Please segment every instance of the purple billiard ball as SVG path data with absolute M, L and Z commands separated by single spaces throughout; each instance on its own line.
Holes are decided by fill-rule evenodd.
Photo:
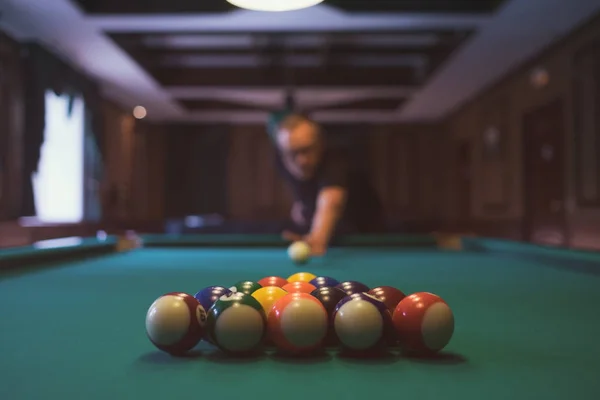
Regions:
M 345 281 L 340 283 L 335 286 L 336 287 L 344 291 L 347 295 L 351 295 L 357 293 L 367 292 L 371 289 L 370 288 L 364 284 L 356 281 Z
M 395 335 L 392 322 L 392 316 L 385 304 L 374 296 L 366 293 L 355 293 L 342 299 L 336 306 L 333 316 L 333 323 L 336 335 L 342 346 L 346 349 L 354 351 L 369 351 L 377 349 L 384 345 L 393 343 Z
M 200 302 L 204 309 L 208 311 L 217 300 L 224 295 L 232 293 L 230 289 L 220 286 L 210 286 L 201 290 L 193 296 Z
M 320 276 L 313 279 L 309 282 L 311 284 L 317 288 L 326 287 L 334 287 L 339 284 L 339 283 L 340 282 L 333 278 L 325 276 Z

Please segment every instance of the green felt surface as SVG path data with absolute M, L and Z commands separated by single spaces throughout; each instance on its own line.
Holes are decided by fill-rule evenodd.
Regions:
M 375 360 L 344 359 L 332 352 L 326 357 L 312 360 L 280 359 L 268 354 L 257 359 L 239 360 L 220 357 L 205 345 L 201 356 L 176 360 L 155 350 L 144 335 L 145 310 L 156 297 L 168 291 L 195 292 L 205 286 L 216 284 L 227 286 L 244 279 L 256 280 L 267 275 L 287 276 L 300 270 L 288 261 L 282 249 L 151 248 L 51 266 L 21 274 L 0 275 L 0 399 L 183 399 L 234 396 L 246 399 L 368 399 L 374 397 L 417 399 L 599 399 L 598 368 L 600 364 L 600 319 L 597 312 L 600 301 L 600 273 L 596 270 L 573 269 L 530 259 L 498 257 L 493 254 L 383 248 L 333 249 L 328 256 L 300 268 L 317 274 L 362 281 L 370 286 L 393 285 L 407 292 L 430 291 L 445 297 L 456 314 L 456 332 L 443 358 L 436 360 L 410 360 L 395 355 Z
M 250 235 L 244 234 L 188 234 L 182 235 L 149 234 L 141 236 L 147 247 L 170 247 L 199 246 L 213 246 L 260 247 L 268 246 L 275 247 L 284 247 L 289 245 L 288 241 L 282 239 L 281 235 L 259 234 Z M 337 247 L 345 247 L 354 246 L 362 247 L 385 246 L 389 247 L 394 246 L 405 246 L 415 247 L 436 246 L 436 239 L 430 235 L 405 235 L 383 234 L 381 235 L 348 235 L 335 239 L 333 245 Z

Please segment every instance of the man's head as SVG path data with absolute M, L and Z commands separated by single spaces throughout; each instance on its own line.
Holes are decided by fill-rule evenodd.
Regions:
M 276 138 L 277 145 L 282 155 L 283 162 L 286 167 L 292 174 L 300 179 L 308 179 L 312 177 L 320 163 L 324 148 L 324 142 L 319 125 L 304 115 L 294 114 L 287 117 L 280 123 Z

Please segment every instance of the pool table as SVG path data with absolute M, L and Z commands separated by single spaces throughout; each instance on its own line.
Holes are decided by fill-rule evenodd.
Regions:
M 379 236 L 342 238 L 326 255 L 298 268 L 287 257 L 284 242 L 269 235 L 143 235 L 144 247 L 126 251 L 117 251 L 118 237 L 65 239 L 0 252 L 0 399 L 89 399 L 216 399 L 236 397 L 242 399 L 374 399 L 553 399 L 600 400 L 600 254 L 540 247 L 506 241 L 476 238 L 441 239 L 427 236 Z M 426 290 L 440 295 L 452 306 L 456 321 L 454 336 L 444 351 L 434 358 L 406 358 L 393 348 L 388 355 L 374 358 L 347 358 L 330 349 L 324 357 L 283 358 L 267 350 L 257 357 L 239 358 L 224 356 L 203 342 L 188 357 L 174 358 L 155 349 L 144 334 L 145 311 L 155 298 L 171 290 L 193 293 L 208 285 L 230 285 L 242 279 L 257 280 L 268 275 L 288 276 L 302 270 L 343 280 L 358 280 L 370 286 L 392 285 L 408 293 Z

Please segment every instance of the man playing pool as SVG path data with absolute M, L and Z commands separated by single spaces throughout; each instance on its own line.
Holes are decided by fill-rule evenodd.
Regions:
M 324 133 L 319 125 L 307 117 L 299 114 L 291 114 L 284 118 L 271 133 L 277 147 L 276 162 L 278 170 L 290 186 L 295 200 L 291 212 L 292 219 L 297 229 L 307 233 L 303 235 L 285 230 L 283 236 L 289 241 L 304 240 L 309 244 L 313 255 L 324 255 L 335 232 L 369 233 L 378 231 L 383 229 L 382 207 L 381 202 L 366 173 L 353 166 L 345 152 L 328 147 Z

